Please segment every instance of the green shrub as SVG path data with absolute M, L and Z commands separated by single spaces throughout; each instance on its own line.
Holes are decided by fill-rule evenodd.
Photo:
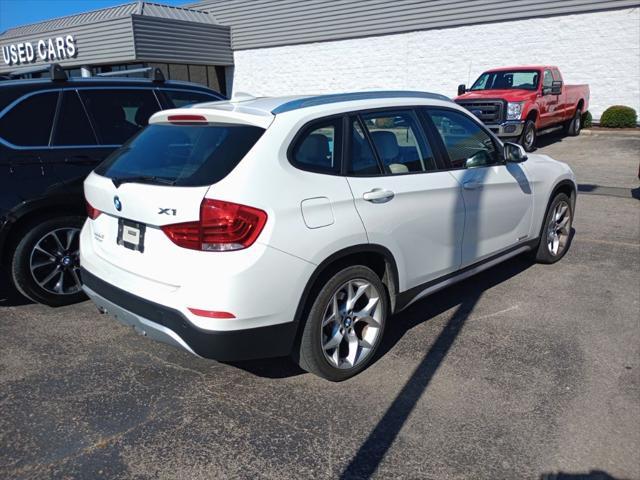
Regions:
M 603 113 L 600 120 L 600 126 L 608 128 L 632 128 L 636 126 L 637 114 L 633 108 L 619 105 L 609 107 Z
M 588 111 L 582 115 L 582 127 L 585 128 L 591 128 L 592 126 L 592 117 L 591 113 Z

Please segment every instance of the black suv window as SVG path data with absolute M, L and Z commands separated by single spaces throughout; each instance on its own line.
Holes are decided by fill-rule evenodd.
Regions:
M 7 112 L 0 119 L 0 135 L 7 141 L 18 146 L 48 146 L 58 99 L 59 91 L 38 93 L 30 96 L 21 101 Z
M 428 113 L 441 137 L 448 154 L 453 168 L 467 168 L 487 166 L 501 162 L 501 156 L 492 137 L 481 127 L 465 114 L 450 110 L 428 109 Z
M 147 89 L 124 89 L 100 90 L 86 89 L 79 92 L 86 107 L 94 122 L 99 141 L 103 145 L 121 145 L 148 124 L 149 117 L 161 109 L 152 91 Z
M 95 136 L 83 107 L 78 96 L 77 91 L 64 91 L 60 110 L 56 122 L 56 126 L 53 138 L 53 145 L 58 146 L 76 146 L 93 145 L 97 144 Z
M 187 90 L 162 90 L 169 100 L 174 109 L 197 103 L 210 102 L 220 100 L 219 98 L 207 93 Z
M 302 135 L 296 143 L 293 149 L 292 156 L 292 163 L 296 166 L 305 170 L 309 170 L 322 173 L 340 173 L 341 128 L 342 122 L 340 118 L 322 120 L 307 127 Z

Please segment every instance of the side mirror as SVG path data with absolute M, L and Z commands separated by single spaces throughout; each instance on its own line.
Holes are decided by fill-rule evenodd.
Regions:
M 506 142 L 504 145 L 504 149 L 503 151 L 504 157 L 507 162 L 518 163 L 524 162 L 528 159 L 526 152 L 522 146 L 516 143 Z
M 466 85 L 464 84 L 460 84 L 458 87 L 458 95 L 462 95 L 466 93 Z
M 562 81 L 554 81 L 552 82 L 551 93 L 553 95 L 560 95 L 562 92 L 562 85 L 563 85 Z

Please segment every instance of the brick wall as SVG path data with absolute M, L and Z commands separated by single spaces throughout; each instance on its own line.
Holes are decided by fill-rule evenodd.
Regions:
M 589 83 L 591 88 L 591 112 L 597 120 L 605 108 L 613 104 L 627 104 L 640 112 L 640 8 L 514 21 L 311 44 L 239 51 L 234 52 L 235 63 L 233 90 L 259 95 L 278 95 L 337 92 L 367 89 L 411 89 L 433 91 L 454 97 L 459 83 L 470 83 L 485 69 L 501 66 L 531 64 L 555 64 L 560 67 L 567 83 Z

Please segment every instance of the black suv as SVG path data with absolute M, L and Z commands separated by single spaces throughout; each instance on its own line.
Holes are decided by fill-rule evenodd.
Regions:
M 200 85 L 165 80 L 157 70 L 151 79 L 93 77 L 68 79 L 62 70 L 52 68 L 50 79 L 16 80 L 0 80 L 0 266 L 6 267 L 16 288 L 31 300 L 53 306 L 58 306 L 80 301 L 83 297 L 78 272 L 78 236 L 86 215 L 82 185 L 84 179 L 104 158 L 147 125 L 149 118 L 155 111 L 225 98 L 218 93 Z

